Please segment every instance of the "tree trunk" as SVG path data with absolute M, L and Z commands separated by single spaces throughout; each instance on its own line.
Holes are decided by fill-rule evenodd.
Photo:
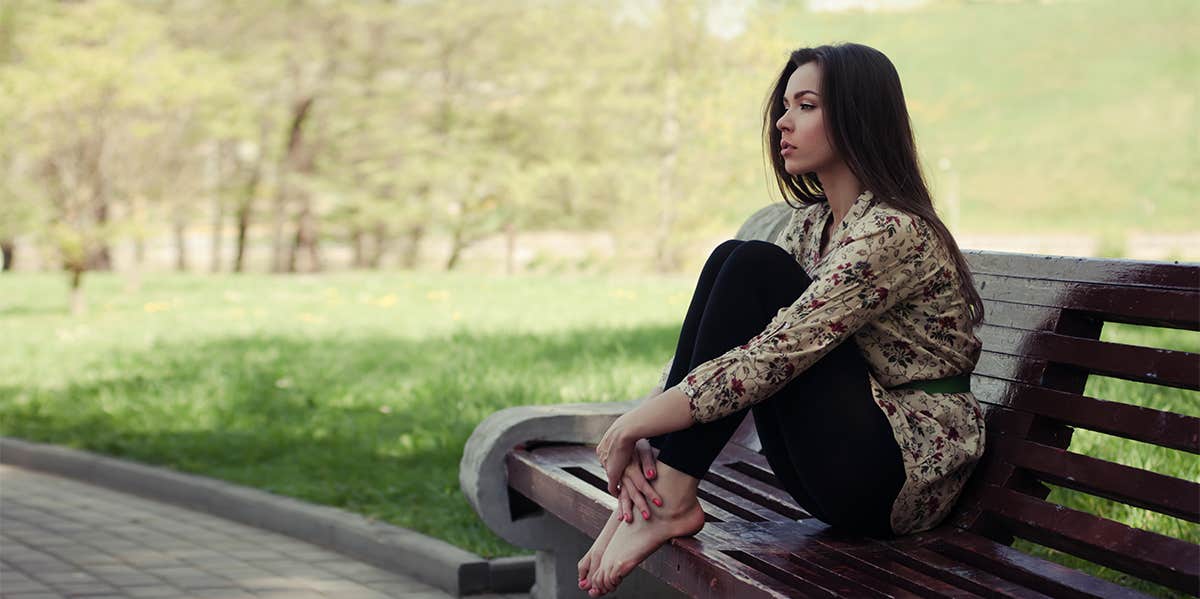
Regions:
M 655 267 L 658 272 L 668 272 L 675 269 L 675 258 L 669 246 L 669 241 L 675 218 L 675 188 L 674 190 L 679 148 L 678 89 L 680 83 L 678 73 L 673 70 L 665 74 L 665 96 L 661 134 L 663 152 L 660 158 L 659 173 L 660 220 L 658 230 L 655 237 Z
M 322 264 L 320 260 L 316 227 L 316 220 L 312 210 L 311 198 L 304 192 L 300 212 L 297 219 L 296 230 L 288 256 L 287 271 L 291 273 L 298 272 L 298 257 L 303 250 L 308 252 L 308 262 L 306 272 L 318 272 L 322 270 Z
M 510 222 L 505 224 L 504 228 L 506 244 L 505 270 L 506 274 L 512 276 L 515 272 L 515 255 L 516 233 L 516 227 Z
M 264 167 L 263 151 L 271 125 L 266 118 L 260 120 L 258 144 L 256 150 L 256 156 L 253 160 L 246 179 L 240 190 L 240 196 L 237 201 L 236 218 L 236 244 L 233 271 L 237 273 L 243 272 L 246 249 L 247 236 L 254 204 Z
M 248 180 L 242 188 L 242 194 L 239 199 L 236 214 L 236 243 L 233 272 L 239 273 L 243 272 L 247 240 L 254 200 L 260 180 L 262 165 L 260 160 L 253 168 Z
M 0 242 L 0 267 L 0 271 L 12 271 L 15 257 L 15 241 L 12 239 L 2 239 Z
M 445 271 L 451 271 L 456 267 L 461 257 L 462 251 L 471 243 L 466 237 L 466 231 L 465 226 L 460 219 L 453 230 L 451 251 L 445 267 Z
M 212 195 L 213 213 L 211 247 L 210 270 L 213 274 L 221 271 L 221 257 L 223 241 L 223 224 L 225 216 L 225 205 L 221 192 L 221 170 L 226 144 L 218 142 L 213 144 L 213 153 L 209 158 L 208 167 L 209 183 L 208 181 L 209 191 Z
M 352 226 L 350 235 L 352 250 L 352 268 L 359 269 L 366 267 L 366 260 L 364 242 L 365 244 L 365 233 L 359 225 Z
M 217 199 L 214 209 L 214 214 L 212 226 L 211 256 L 210 265 L 211 272 L 215 273 L 220 272 L 221 268 L 221 257 L 223 246 L 223 222 L 225 217 L 224 204 Z
M 373 235 L 374 241 L 372 251 L 368 261 L 368 266 L 372 269 L 376 270 L 380 268 L 382 260 L 390 244 L 390 233 L 386 224 L 382 223 L 377 223 L 374 229 Z
M 400 260 L 401 267 L 407 269 L 416 269 L 419 261 L 419 251 L 421 242 L 426 232 L 424 224 L 414 224 L 407 229 L 405 236 L 405 246 L 401 255 Z
M 188 265 L 188 259 L 186 239 L 186 224 L 178 215 L 172 225 L 173 235 L 176 248 L 176 262 L 175 267 L 178 272 L 186 272 Z
M 72 315 L 77 316 L 82 316 L 86 311 L 86 300 L 82 288 L 82 278 L 85 271 L 82 269 L 74 268 L 70 270 L 70 307 Z
M 301 154 L 304 150 L 304 132 L 307 119 L 316 97 L 309 95 L 294 103 L 285 151 L 279 163 L 273 232 L 273 272 L 295 271 L 295 249 L 286 256 L 287 249 L 284 240 L 284 228 L 287 218 L 287 210 L 291 195 L 288 182 L 289 174 L 292 169 L 302 170 L 302 161 Z M 302 234 L 298 224 L 297 237 Z
M 238 273 L 243 272 L 249 222 L 250 207 L 248 203 L 240 204 L 237 214 L 237 222 L 236 243 L 233 272 Z

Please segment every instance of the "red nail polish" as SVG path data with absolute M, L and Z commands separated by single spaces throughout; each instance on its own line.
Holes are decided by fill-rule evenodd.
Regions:
M 662 503 L 661 499 L 655 498 L 652 501 L 656 506 L 661 507 Z
M 647 476 L 653 479 L 655 472 L 654 470 L 650 470 L 647 472 Z
M 642 513 L 644 520 L 648 520 L 649 518 L 649 513 L 646 511 L 642 511 Z

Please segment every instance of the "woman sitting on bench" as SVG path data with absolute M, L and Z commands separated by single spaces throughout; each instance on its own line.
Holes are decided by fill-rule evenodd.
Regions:
M 794 211 L 777 243 L 731 240 L 717 246 L 704 266 L 682 326 L 674 359 L 657 392 L 616 420 L 596 448 L 618 506 L 590 550 L 579 562 L 579 585 L 593 597 L 612 591 L 633 568 L 671 538 L 696 534 L 705 523 L 697 496 L 699 482 L 750 410 L 765 456 L 784 489 L 810 514 L 833 527 L 881 539 L 934 528 L 947 515 L 984 450 L 984 421 L 968 382 L 983 345 L 973 332 L 983 319 L 983 305 L 958 245 L 936 213 L 921 171 L 899 76 L 890 59 L 875 49 L 854 43 L 795 50 L 774 83 L 764 115 L 764 138 L 779 187 Z

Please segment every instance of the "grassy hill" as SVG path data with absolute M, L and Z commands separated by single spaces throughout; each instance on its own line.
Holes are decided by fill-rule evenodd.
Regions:
M 1200 4 L 1191 0 L 1082 0 L 1040 3 L 943 2 L 912 12 L 869 15 L 792 12 L 780 25 L 786 48 L 851 40 L 878 48 L 893 60 L 901 76 L 927 174 L 945 217 L 951 190 L 949 173 L 937 167 L 944 158 L 959 173 L 960 230 L 976 232 L 1083 232 L 1099 234 L 1134 231 L 1182 232 L 1200 230 L 1200 218 L 1194 208 L 1200 186 L 1200 121 L 1197 99 L 1200 87 Z

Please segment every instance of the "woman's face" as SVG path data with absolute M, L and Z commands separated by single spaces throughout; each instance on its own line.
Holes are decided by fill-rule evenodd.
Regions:
M 782 153 L 785 169 L 789 174 L 797 176 L 807 172 L 820 172 L 838 158 L 827 136 L 822 109 L 819 66 L 814 62 L 809 62 L 797 68 L 789 77 L 782 103 L 786 111 L 775 123 L 781 134 L 781 147 L 775 150 Z

